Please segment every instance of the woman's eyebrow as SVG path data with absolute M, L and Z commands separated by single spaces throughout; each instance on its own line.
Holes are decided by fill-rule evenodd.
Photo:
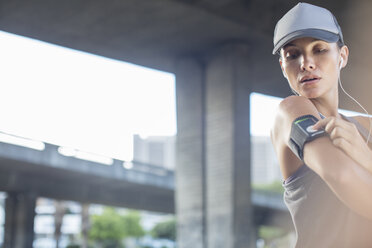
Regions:
M 286 44 L 284 47 L 283 45 L 283 50 L 287 48 L 292 46 L 295 47 L 296 47 L 296 45 L 292 43 L 290 43 Z
M 324 42 L 324 41 L 320 39 L 316 39 L 314 38 L 311 42 L 311 43 L 318 42 L 319 41 Z
M 293 47 L 291 46 L 295 47 L 297 46 L 293 43 L 289 43 L 285 45 L 284 44 L 283 49 L 286 49 L 288 47 Z M 310 43 L 319 42 L 317 41 L 322 41 L 322 40 L 315 38 L 314 38 L 310 41 Z

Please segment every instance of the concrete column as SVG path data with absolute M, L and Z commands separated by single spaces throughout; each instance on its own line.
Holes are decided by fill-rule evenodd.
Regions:
M 249 48 L 244 45 L 234 45 L 225 47 L 209 60 L 206 70 L 206 150 L 207 214 L 207 238 L 208 248 L 242 248 L 255 247 L 255 232 L 253 226 L 253 212 L 251 200 L 250 165 L 250 143 L 249 102 L 249 65 L 247 61 Z
M 178 129 L 176 147 L 176 161 L 177 166 L 175 171 L 176 185 L 176 198 L 177 234 L 177 243 L 179 248 L 206 248 L 205 241 L 206 234 L 205 215 L 205 182 L 204 121 L 205 115 L 204 104 L 205 100 L 204 85 L 204 71 L 202 66 L 197 60 L 185 58 L 178 60 L 176 70 L 177 119 Z
M 4 235 L 4 247 L 7 248 L 14 247 L 15 241 L 15 234 L 14 236 L 15 230 L 15 220 L 17 200 L 16 194 L 8 193 L 6 198 L 5 201 L 5 214 Z
M 4 242 L 4 248 L 32 248 L 33 239 L 34 235 L 34 221 L 35 213 L 36 197 L 32 195 L 24 193 L 9 193 L 5 201 L 5 219 Z

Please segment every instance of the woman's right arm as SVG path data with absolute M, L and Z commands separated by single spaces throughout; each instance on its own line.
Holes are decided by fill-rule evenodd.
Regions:
M 354 211 L 372 220 L 372 174 L 358 164 L 341 150 L 334 146 L 328 137 L 322 137 L 307 143 L 304 147 L 304 162 L 325 181 L 338 198 Z M 291 127 L 293 120 L 300 116 L 310 114 L 320 119 L 320 117 L 317 110 L 310 100 L 304 97 L 296 96 L 292 96 L 283 100 L 279 105 L 279 109 L 271 135 L 274 146 L 278 156 L 282 172 L 285 178 L 295 171 L 292 171 L 302 163 L 290 150 L 288 144 Z

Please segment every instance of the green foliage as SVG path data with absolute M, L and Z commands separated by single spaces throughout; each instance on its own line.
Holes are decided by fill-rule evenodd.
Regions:
M 126 238 L 127 237 L 133 237 L 137 238 L 142 237 L 145 233 L 141 225 L 140 224 L 141 219 L 140 215 L 138 211 L 130 211 L 124 216 L 123 217 L 123 221 L 125 233 Z
M 275 181 L 269 184 L 254 184 L 253 183 L 252 188 L 258 190 L 266 191 L 274 193 L 278 193 L 282 194 L 284 193 L 284 189 L 281 181 Z
M 155 238 L 163 238 L 175 241 L 176 239 L 176 223 L 175 219 L 171 219 L 157 224 L 158 225 L 155 225 L 151 232 L 152 236 Z
M 125 233 L 123 225 L 122 216 L 113 208 L 106 207 L 101 215 L 92 215 L 92 224 L 91 228 L 89 232 L 89 238 L 99 241 L 108 240 L 120 240 L 125 237 Z
M 92 224 L 88 234 L 90 240 L 93 241 L 101 247 L 106 248 L 116 248 L 123 247 L 121 243 L 124 238 L 129 237 L 134 237 L 138 238 L 144 235 L 144 231 L 140 224 L 140 217 L 139 213 L 135 211 L 131 211 L 127 214 L 123 216 L 117 212 L 114 208 L 110 207 L 105 207 L 103 213 L 100 215 L 93 215 L 91 219 L 92 220 Z
M 66 248 L 80 248 L 80 245 L 74 244 L 69 244 L 69 246 L 68 244 Z
M 281 229 L 276 227 L 266 226 L 261 226 L 260 225 L 258 234 L 260 238 L 264 239 L 267 242 L 269 242 L 275 239 L 277 239 L 281 238 L 286 235 L 286 232 Z

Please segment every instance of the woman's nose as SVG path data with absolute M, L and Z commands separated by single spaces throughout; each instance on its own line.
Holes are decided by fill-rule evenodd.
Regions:
M 312 58 L 309 56 L 303 56 L 301 63 L 301 70 L 304 71 L 311 71 L 315 69 L 315 64 L 313 58 Z

